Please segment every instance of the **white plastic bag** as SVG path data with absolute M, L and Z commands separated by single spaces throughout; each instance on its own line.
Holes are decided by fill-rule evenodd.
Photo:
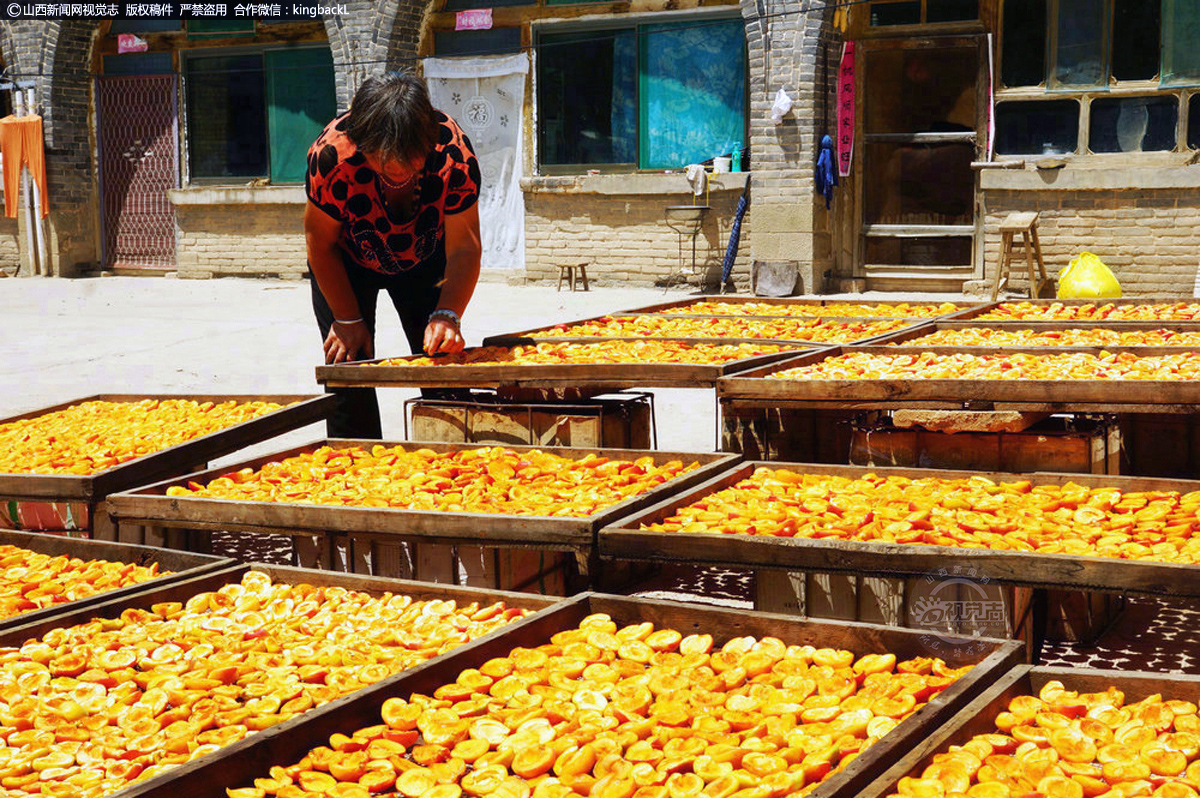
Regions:
M 780 88 L 776 95 L 772 106 L 771 117 L 774 125 L 782 125 L 783 117 L 789 113 L 793 106 L 793 102 L 784 89 Z

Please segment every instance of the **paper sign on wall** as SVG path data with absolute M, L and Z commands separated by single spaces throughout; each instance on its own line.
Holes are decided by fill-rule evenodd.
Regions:
M 837 153 L 839 176 L 845 177 L 850 174 L 852 161 L 855 132 L 856 82 L 855 67 L 855 42 L 849 41 L 845 43 L 838 71 L 837 98 Z
M 118 53 L 128 53 L 145 52 L 148 48 L 148 42 L 133 34 L 122 33 L 118 35 Z
M 484 30 L 491 29 L 493 24 L 491 7 L 484 9 L 474 9 L 459 11 L 456 15 L 456 30 Z

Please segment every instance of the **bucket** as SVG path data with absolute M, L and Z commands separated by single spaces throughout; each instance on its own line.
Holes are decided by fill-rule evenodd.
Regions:
M 732 158 L 729 156 L 720 156 L 713 159 L 713 173 L 726 173 L 730 172 L 732 164 Z

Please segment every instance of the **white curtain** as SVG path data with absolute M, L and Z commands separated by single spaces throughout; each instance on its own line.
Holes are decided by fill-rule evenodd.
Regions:
M 483 268 L 497 270 L 518 270 L 524 268 L 524 205 L 519 183 L 522 171 L 522 130 L 524 90 L 529 66 L 527 53 L 510 56 L 447 59 L 430 58 L 424 59 L 424 71 L 434 106 L 455 119 L 470 139 L 480 164 L 482 183 L 479 201 Z

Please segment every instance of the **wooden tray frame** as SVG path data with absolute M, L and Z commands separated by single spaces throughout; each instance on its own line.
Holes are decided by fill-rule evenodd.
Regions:
M 233 400 L 238 402 L 261 401 L 296 404 L 138 458 L 91 475 L 33 474 L 0 473 L 0 496 L 19 500 L 42 501 L 78 501 L 93 504 L 103 500 L 107 495 L 195 469 L 197 465 L 326 418 L 333 413 L 336 399 L 328 395 L 207 395 L 185 394 L 98 394 L 17 415 L 0 420 L 0 424 L 37 417 L 88 401 L 133 402 L 149 399 L 155 400 L 178 399 L 220 402 Z
M 88 560 L 103 560 L 147 566 L 157 562 L 161 569 L 171 571 L 144 582 L 114 589 L 54 606 L 29 611 L 5 618 L 0 618 L 0 632 L 10 628 L 57 618 L 100 603 L 120 600 L 127 596 L 210 572 L 227 568 L 235 563 L 234 559 L 138 545 L 66 537 L 4 529 L 0 529 L 0 544 L 14 545 L 30 551 L 56 557 L 62 555 Z
M 198 593 L 215 590 L 221 586 L 238 580 L 249 570 L 261 571 L 270 575 L 273 581 L 302 582 L 319 587 L 338 586 L 378 595 L 388 591 L 405 593 L 421 599 L 434 598 L 492 602 L 503 600 L 511 605 L 541 610 L 561 600 L 534 594 L 419 582 L 383 577 L 255 563 L 228 565 L 166 584 L 149 583 L 125 595 L 110 597 L 89 606 L 77 608 L 48 619 L 30 619 L 23 623 L 0 630 L 0 646 L 18 646 L 32 638 L 39 638 L 51 629 L 85 623 L 94 618 L 116 618 L 127 608 L 146 609 L 159 602 L 176 601 L 184 602 Z
M 748 370 L 718 381 L 719 400 L 736 400 L 745 405 L 776 407 L 797 404 L 845 408 L 886 409 L 911 406 L 932 409 L 1007 409 L 1082 412 L 1200 412 L 1200 381 L 1078 380 L 982 380 L 978 379 L 842 380 L 784 380 L 767 378 L 768 374 L 855 352 L 896 355 L 905 353 L 889 346 L 840 347 L 807 353 L 764 367 Z M 949 348 L 945 351 L 968 351 L 974 354 L 1010 354 L 1022 351 L 1048 355 L 1060 351 L 1101 351 L 1097 348 L 1058 349 L 1050 347 L 1022 348 Z M 1112 348 L 1108 352 L 1128 351 L 1145 356 L 1156 352 L 1155 348 Z M 1167 348 L 1166 353 L 1178 354 L 1178 348 Z
M 613 459 L 632 459 L 652 455 L 657 463 L 675 459 L 700 462 L 700 468 L 585 518 L 572 518 L 457 512 L 419 511 L 389 508 L 360 508 L 272 502 L 254 502 L 165 496 L 166 488 L 192 481 L 203 482 L 243 468 L 253 468 L 326 445 L 342 447 L 349 446 L 397 445 L 443 452 L 483 448 L 477 444 L 333 439 L 319 441 L 233 465 L 176 478 L 110 497 L 108 504 L 113 518 L 121 523 L 143 523 L 171 527 L 291 534 L 332 531 L 353 533 L 362 538 L 394 542 L 406 540 L 475 545 L 512 545 L 576 551 L 594 547 L 596 530 L 626 514 L 659 501 L 662 497 L 703 481 L 733 465 L 741 456 L 727 453 L 685 453 L 620 449 L 505 446 L 516 451 L 538 450 L 574 458 L 595 454 Z
M 707 295 L 649 305 L 610 314 L 616 316 L 658 314 L 665 310 L 669 310 L 701 302 L 726 302 L 732 304 L 804 305 L 811 306 L 835 307 L 847 305 L 933 305 L 940 304 L 935 300 L 832 300 L 812 298 L 786 297 L 764 297 L 740 295 Z M 896 317 L 858 317 L 832 316 L 828 319 L 849 319 L 858 321 L 887 319 Z M 954 302 L 961 307 L 956 314 L 975 309 L 979 303 Z M 918 317 L 909 321 L 926 321 L 950 317 L 953 313 L 932 317 Z M 720 314 L 672 314 L 670 315 L 709 317 Z
M 1129 322 L 1116 326 L 1101 323 L 1079 322 L 1063 322 L 1030 324 L 1007 322 L 972 323 L 968 322 L 936 322 L 897 331 L 887 336 L 874 338 L 870 343 L 875 346 L 886 346 L 892 351 L 912 352 L 918 350 L 918 346 L 910 342 L 938 331 L 968 329 L 1018 330 L 1031 329 L 1035 332 L 1104 329 L 1120 331 L 1141 330 L 1169 330 L 1179 332 L 1200 332 L 1200 323 L 1179 322 L 1163 323 Z M 919 345 L 919 351 L 942 353 L 956 352 L 979 353 L 993 353 L 999 351 L 1095 352 L 1101 349 L 1117 352 L 1126 351 L 1141 355 L 1152 354 L 1175 354 L 1200 350 L 1200 344 L 1192 346 L 1080 346 L 1002 345 L 986 347 L 972 346 Z
M 173 798 L 222 798 L 226 787 L 248 786 L 255 777 L 263 777 L 271 765 L 291 765 L 335 732 L 346 733 L 379 722 L 380 706 L 389 697 L 431 692 L 465 668 L 476 667 L 489 658 L 504 655 L 517 646 L 535 646 L 547 641 L 552 634 L 573 626 L 592 612 L 608 612 L 619 625 L 651 620 L 657 628 L 672 627 L 684 634 L 703 631 L 712 634 L 718 646 L 736 635 L 777 636 L 788 642 L 851 649 L 857 654 L 891 651 L 901 658 L 930 654 L 918 632 L 874 625 L 802 620 L 793 617 L 588 593 L 560 603 L 437 658 L 233 744 L 212 755 L 195 760 L 160 776 L 114 794 L 114 798 L 147 798 L 169 788 Z M 975 662 L 976 667 L 895 728 L 885 737 L 812 792 L 813 798 L 850 798 L 881 771 L 978 695 L 1017 662 L 1022 648 L 1018 643 L 974 637 L 971 648 L 979 651 L 957 661 L 952 650 L 944 656 L 953 665 Z
M 1059 304 L 1070 306 L 1111 304 L 1122 306 L 1131 306 L 1165 304 L 1190 304 L 1196 300 L 1172 296 L 1147 296 L 1130 298 L 1062 299 L 1037 299 L 1019 298 L 984 303 L 944 317 L 942 321 L 958 321 L 977 320 L 982 323 L 1028 324 L 1037 325 L 1064 322 L 1029 320 L 1016 321 L 998 320 L 985 320 L 977 318 L 1003 304 L 1027 303 L 1044 306 Z M 1102 320 L 1080 320 L 1090 324 L 1115 325 L 1122 326 L 1133 323 L 1144 323 L 1140 321 Z M 1187 320 L 1165 320 L 1161 322 L 1188 323 Z
M 1018 695 L 1035 695 L 1048 681 L 1059 680 L 1067 689 L 1082 692 L 1101 692 L 1112 686 L 1124 691 L 1127 705 L 1159 692 L 1166 699 L 1179 698 L 1193 701 L 1200 690 L 1200 676 L 1133 671 L 1118 671 L 1021 665 L 1009 672 L 927 738 L 917 743 L 914 748 L 860 792 L 860 798 L 883 798 L 895 792 L 900 779 L 928 765 L 935 754 L 944 751 L 951 745 L 963 744 L 976 734 L 995 732 L 994 718 Z
M 1092 487 L 1116 487 L 1125 490 L 1173 490 L 1184 492 L 1200 490 L 1200 481 L 1067 473 L 1009 474 L 954 470 L 820 465 L 816 464 L 755 461 L 742 463 L 704 483 L 679 493 L 601 530 L 597 535 L 600 558 L 641 559 L 895 577 L 918 577 L 937 572 L 951 561 L 993 581 L 1022 586 L 1195 597 L 1200 596 L 1200 567 L 1159 562 L 1129 561 L 1109 558 L 904 544 L 867 543 L 829 539 L 784 538 L 765 536 L 649 532 L 640 530 L 640 524 L 659 522 L 677 509 L 750 476 L 756 468 L 787 469 L 803 473 L 858 477 L 869 473 L 913 477 L 969 478 L 984 476 L 997 481 L 1071 482 Z
M 656 387 L 689 388 L 712 388 L 724 376 L 792 357 L 799 351 L 811 351 L 819 348 L 810 343 L 796 344 L 777 342 L 791 351 L 762 354 L 721 364 L 628 363 L 612 364 L 415 366 L 380 366 L 381 359 L 316 367 L 316 380 L 328 387 L 484 387 L 562 388 L 577 387 L 601 388 L 606 391 Z M 770 344 L 775 342 L 762 339 L 687 339 L 689 343 L 735 344 L 740 343 Z M 544 340 L 512 339 L 509 345 L 549 342 Z M 590 338 L 580 343 L 601 343 L 607 339 Z M 657 341 L 686 340 L 682 339 L 653 339 Z M 649 339 L 635 338 L 627 340 L 645 341 Z

